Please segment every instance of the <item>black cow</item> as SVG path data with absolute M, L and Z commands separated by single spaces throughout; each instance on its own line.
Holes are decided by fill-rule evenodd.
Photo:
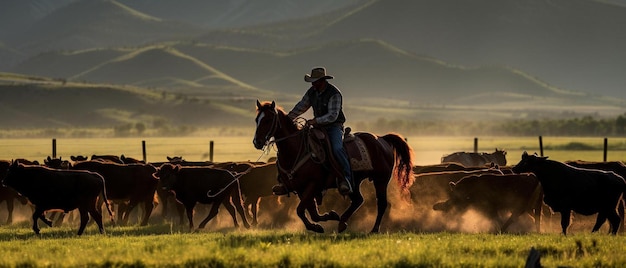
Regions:
M 28 200 L 13 189 L 0 185 L 0 204 L 4 201 L 6 202 L 7 212 L 7 219 L 6 223 L 10 225 L 13 221 L 14 200 L 18 200 L 22 205 L 26 205 L 28 202 Z M 4 160 L 0 160 L 0 182 L 5 178 L 9 168 L 11 164 L 11 162 Z
M 193 230 L 193 209 L 197 203 L 208 204 L 213 203 L 210 211 L 206 218 L 199 224 L 198 228 L 202 229 L 211 219 L 217 215 L 220 204 L 223 204 L 231 215 L 235 226 L 239 227 L 235 213 L 235 207 L 239 213 L 246 228 L 250 227 L 245 215 L 242 203 L 239 181 L 232 173 L 227 170 L 208 167 L 193 167 L 174 165 L 167 163 L 162 165 L 153 176 L 160 178 L 162 187 L 166 190 L 174 192 L 177 200 L 185 206 L 190 229 Z
M 626 188 L 626 182 L 622 177 L 613 172 L 590 169 L 577 168 L 558 161 L 549 160 L 545 157 L 530 155 L 524 152 L 521 161 L 511 169 L 516 173 L 530 172 L 535 174 L 541 183 L 545 194 L 544 201 L 553 211 L 561 213 L 561 221 L 562 231 L 565 236 L 570 223 L 571 211 L 584 215 L 597 214 L 597 219 L 592 231 L 597 231 L 608 218 L 610 226 L 610 232 L 616 235 L 620 224 L 620 215 L 623 215 L 623 211 L 617 212 L 618 205 Z
M 276 184 L 278 174 L 278 170 L 275 162 L 259 164 L 253 164 L 249 162 L 232 162 L 222 167 L 231 171 L 241 172 L 242 174 L 239 180 L 240 182 L 241 194 L 243 195 L 244 205 L 246 209 L 250 206 L 250 211 L 252 215 L 252 225 L 256 226 L 258 223 L 257 213 L 260 199 L 266 197 L 273 197 L 272 186 Z
M 57 158 L 53 158 L 49 156 L 45 159 L 44 160 L 44 165 L 51 168 L 56 169 L 68 169 L 71 167 L 71 163 L 69 161 L 65 160 L 64 161 L 61 157 Z
M 71 169 L 78 170 L 85 170 L 99 173 L 105 179 L 108 195 L 110 200 L 118 202 L 127 203 L 125 206 L 120 206 L 120 215 L 122 222 L 127 223 L 129 214 L 138 203 L 144 202 L 144 214 L 140 224 L 143 226 L 148 224 L 148 221 L 154 207 L 155 192 L 159 180 L 152 177 L 156 170 L 154 166 L 147 164 L 120 164 L 104 161 L 89 161 L 79 162 L 73 165 Z
M 533 217 L 535 223 L 536 231 L 540 232 L 543 198 L 543 193 L 538 179 L 532 174 L 481 174 L 479 175 L 472 175 L 464 177 L 457 182 L 450 182 L 450 186 L 449 199 L 444 202 L 438 203 L 433 206 L 433 209 L 443 211 L 454 211 L 462 213 L 472 208 L 488 217 L 496 226 L 499 230 L 503 232 L 522 214 L 527 213 Z M 511 213 L 510 217 L 504 222 L 501 221 L 500 212 Z
M 101 198 L 107 205 L 107 209 L 112 220 L 112 213 L 108 204 L 105 187 L 104 179 L 97 173 L 85 171 L 59 170 L 41 166 L 25 166 L 14 161 L 9 168 L 7 175 L 2 182 L 5 185 L 14 189 L 22 195 L 28 198 L 35 207 L 32 217 L 33 221 L 33 229 L 36 234 L 40 234 L 40 230 L 38 226 L 37 219 L 42 219 L 47 225 L 51 226 L 52 222 L 44 217 L 44 212 L 48 210 L 58 209 L 68 212 L 75 209 L 79 210 L 81 220 L 78 235 L 82 234 L 89 219 L 89 214 L 98 225 L 100 233 L 104 233 L 101 213 L 97 206 L 98 198 Z

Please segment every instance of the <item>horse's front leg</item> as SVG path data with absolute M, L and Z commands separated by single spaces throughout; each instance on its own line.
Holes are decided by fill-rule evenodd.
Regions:
M 317 204 L 319 204 L 315 202 L 312 204 L 307 209 L 307 210 L 313 221 L 316 222 L 334 220 L 338 221 L 340 218 L 339 214 L 332 210 L 328 212 L 321 215 L 320 216 L 318 208 Z
M 311 223 L 306 216 L 306 211 L 308 210 L 310 211 L 311 206 L 315 206 L 314 189 L 313 185 L 309 185 L 306 190 L 299 195 L 300 199 L 300 203 L 298 205 L 296 209 L 297 214 L 304 224 L 307 230 L 313 231 L 318 233 L 322 233 L 325 231 L 321 225 L 315 223 Z

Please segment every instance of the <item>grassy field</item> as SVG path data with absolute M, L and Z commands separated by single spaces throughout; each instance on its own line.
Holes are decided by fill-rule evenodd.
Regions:
M 3 254 L 0 265 L 4 267 L 57 267 L 61 266 L 84 267 L 322 267 L 522 267 L 531 248 L 537 249 L 541 254 L 541 262 L 544 267 L 568 266 L 573 267 L 623 267 L 626 263 L 626 237 L 601 234 L 574 234 L 566 237 L 558 234 L 529 234 L 525 235 L 501 234 L 427 233 L 398 232 L 369 235 L 362 233 L 316 234 L 299 231 L 222 229 L 217 231 L 190 233 L 175 231 L 168 225 L 153 225 L 146 227 L 108 227 L 105 235 L 98 234 L 92 225 L 82 237 L 75 236 L 75 231 L 67 228 L 48 229 L 39 237 L 35 237 L 29 229 L 18 227 L 0 228 L 0 250 Z
M 189 267 L 457 267 L 519 267 L 523 265 L 531 247 L 536 248 L 542 255 L 541 263 L 547 267 L 565 266 L 580 267 L 622 267 L 626 265 L 626 235 L 607 236 L 607 223 L 598 233 L 590 234 L 593 217 L 575 216 L 568 237 L 560 235 L 559 214 L 544 220 L 543 232 L 525 231 L 502 234 L 492 234 L 480 218 L 464 218 L 463 227 L 450 228 L 440 226 L 447 224 L 429 218 L 436 213 L 405 209 L 393 196 L 395 191 L 393 186 L 389 189 L 392 207 L 382 224 L 381 234 L 371 235 L 367 234 L 373 223 L 371 216 L 374 200 L 366 197 L 366 202 L 350 221 L 348 232 L 336 234 L 336 223 L 323 223 L 327 234 L 316 234 L 305 231 L 292 209 L 287 211 L 288 223 L 278 224 L 274 215 L 262 209 L 276 205 L 261 202 L 259 227 L 251 229 L 235 228 L 224 211 L 203 230 L 191 233 L 184 227 L 160 220 L 156 214 L 147 227 L 134 226 L 122 227 L 106 226 L 107 234 L 100 235 L 92 223 L 81 238 L 76 236 L 77 223 L 66 223 L 59 227 L 43 227 L 40 238 L 33 234 L 27 208 L 22 208 L 26 213 L 16 216 L 16 224 L 0 226 L 0 267 L 158 267 L 184 266 Z M 214 161 L 264 160 L 276 154 L 273 150 L 265 154 L 252 148 L 251 137 L 216 137 L 146 138 L 147 160 L 152 161 L 165 161 L 165 156 L 182 156 L 191 161 L 209 159 L 209 142 L 214 141 Z M 116 139 L 57 139 L 57 155 L 65 159 L 72 155 L 111 154 L 142 158 L 141 138 L 120 138 Z M 544 155 L 559 161 L 579 159 L 593 161 L 602 161 L 603 137 L 595 138 L 543 137 Z M 473 151 L 474 137 L 406 137 L 415 152 L 415 165 L 437 164 L 443 155 L 458 151 Z M 0 159 L 24 158 L 41 161 L 52 153 L 52 139 L 0 139 Z M 539 152 L 538 137 L 478 137 L 478 151 L 491 152 L 496 148 L 508 150 L 507 159 L 510 164 L 517 164 L 523 151 Z M 608 160 L 624 160 L 626 138 L 609 138 Z M 321 211 L 332 209 L 341 210 L 347 201 L 333 198 L 330 190 Z M 0 203 L 0 223 L 5 221 L 4 205 Z M 294 204 L 296 197 L 283 199 L 284 204 Z M 206 216 L 206 208 L 200 207 L 197 213 Z

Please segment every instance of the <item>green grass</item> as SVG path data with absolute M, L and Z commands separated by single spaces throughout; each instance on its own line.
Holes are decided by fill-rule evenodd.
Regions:
M 106 226 L 107 234 L 101 236 L 93 224 L 89 225 L 83 237 L 76 236 L 77 226 L 43 227 L 39 238 L 33 234 L 28 217 L 17 224 L 0 227 L 0 267 L 57 267 L 61 266 L 84 267 L 170 267 L 174 266 L 197 267 L 456 267 L 522 267 L 531 247 L 538 249 L 542 255 L 541 261 L 544 266 L 607 267 L 622 267 L 626 265 L 626 235 L 611 236 L 606 234 L 606 225 L 596 234 L 589 233 L 593 219 L 577 216 L 572 222 L 572 229 L 567 237 L 560 234 L 558 215 L 550 220 L 544 219 L 543 233 L 505 234 L 488 234 L 476 227 L 477 231 L 458 232 L 446 231 L 419 232 L 420 218 L 428 215 L 424 212 L 396 209 L 397 201 L 392 200 L 391 218 L 383 220 L 382 234 L 372 235 L 366 234 L 373 222 L 366 214 L 373 201 L 367 198 L 365 206 L 352 217 L 347 233 L 335 234 L 336 224 L 325 225 L 327 234 L 316 234 L 304 231 L 301 221 L 295 219 L 295 227 L 273 228 L 272 216 L 260 211 L 263 228 L 248 230 L 232 227 L 230 219 L 224 221 L 226 227 L 217 227 L 209 224 L 205 230 L 189 234 L 186 227 L 153 222 L 147 227 L 120 227 Z M 215 161 L 256 160 L 262 153 L 252 148 L 251 137 L 215 129 L 199 137 L 159 138 L 146 138 L 148 160 L 153 161 L 164 161 L 166 156 L 182 155 L 188 160 L 206 160 L 209 141 L 215 140 Z M 58 154 L 67 159 L 69 155 L 114 154 L 141 158 L 141 139 L 137 138 L 100 139 L 57 139 Z M 574 138 L 544 137 L 544 154 L 555 160 L 578 160 L 602 161 L 603 137 Z M 408 141 L 416 152 L 416 164 L 436 164 L 443 154 L 459 151 L 473 151 L 474 137 L 408 137 Z M 51 153 L 51 139 L 0 139 L 0 158 L 8 159 L 22 157 L 41 160 Z M 479 137 L 479 151 L 492 152 L 495 148 L 506 149 L 509 163 L 514 164 L 519 160 L 522 151 L 538 152 L 538 137 Z M 609 160 L 624 159 L 624 139 L 609 137 Z M 481 220 L 471 221 L 467 224 L 481 224 Z M 337 200 L 335 205 L 341 205 L 347 201 Z M 295 210 L 289 214 L 295 217 Z
M 531 247 L 536 248 L 542 255 L 541 263 L 546 267 L 563 266 L 590 267 L 617 267 L 626 265 L 626 243 L 624 236 L 610 236 L 603 234 L 576 234 L 565 237 L 559 234 L 534 234 L 522 235 L 500 234 L 426 233 L 397 232 L 371 235 L 362 233 L 326 234 L 315 234 L 301 231 L 261 230 L 224 230 L 216 232 L 202 231 L 194 233 L 172 230 L 169 225 L 162 224 L 145 227 L 107 227 L 107 235 L 100 235 L 92 225 L 82 237 L 75 236 L 75 230 L 67 228 L 55 228 L 43 229 L 41 237 L 36 237 L 28 227 L 0 227 L 0 250 L 3 254 L 0 265 L 9 267 L 62 266 L 141 267 L 145 266 L 226 267 L 449 267 L 522 267 Z

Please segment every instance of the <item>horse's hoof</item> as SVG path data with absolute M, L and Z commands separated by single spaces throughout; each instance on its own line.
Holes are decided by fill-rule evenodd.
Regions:
M 322 226 L 318 224 L 312 224 L 306 228 L 309 230 L 317 233 L 324 233 L 324 230 Z
M 329 215 L 329 219 L 332 220 L 338 220 L 336 221 L 340 220 L 340 217 L 338 213 L 337 213 L 333 210 L 332 210 L 327 214 Z
M 339 222 L 338 225 L 338 232 L 341 233 L 346 230 L 348 225 L 347 224 L 346 222 Z

